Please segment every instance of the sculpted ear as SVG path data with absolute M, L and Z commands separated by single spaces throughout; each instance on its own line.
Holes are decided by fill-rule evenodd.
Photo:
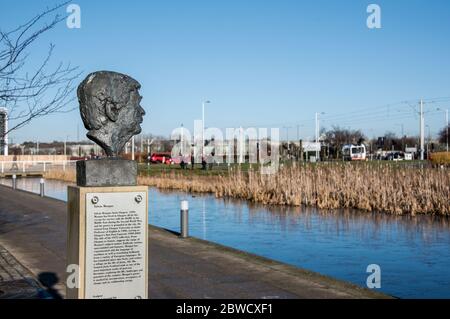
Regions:
M 104 108 L 104 112 L 106 116 L 109 120 L 113 122 L 117 121 L 118 117 L 117 110 L 115 104 L 111 102 L 110 98 L 106 96 L 104 90 L 99 90 L 99 92 L 97 92 L 96 96 L 98 103 L 96 107 L 101 109 Z
M 114 122 L 117 121 L 118 117 L 118 113 L 116 108 L 114 104 L 108 101 L 106 101 L 105 108 L 105 112 L 107 116 L 110 120 Z

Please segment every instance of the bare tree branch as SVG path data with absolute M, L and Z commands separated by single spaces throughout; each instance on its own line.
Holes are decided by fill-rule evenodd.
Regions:
M 7 133 L 20 128 L 28 124 L 33 120 L 50 114 L 70 111 L 74 109 L 67 106 L 75 99 L 73 92 L 75 88 L 75 81 L 81 74 L 78 67 L 73 67 L 69 64 L 59 63 L 54 69 L 49 68 L 55 46 L 50 44 L 46 55 L 34 70 L 30 70 L 27 66 L 31 55 L 27 52 L 39 37 L 66 19 L 66 15 L 62 15 L 56 13 L 72 1 L 66 1 L 53 7 L 48 8 L 23 24 L 12 30 L 8 31 L 0 30 L 0 104 L 8 109 L 8 118 L 12 123 Z

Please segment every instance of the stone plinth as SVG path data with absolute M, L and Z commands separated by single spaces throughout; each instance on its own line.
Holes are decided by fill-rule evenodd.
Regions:
M 135 161 L 119 159 L 111 159 L 107 158 L 105 159 L 95 160 L 79 161 L 76 163 L 77 179 L 77 185 L 83 187 L 117 186 L 135 186 L 137 183 L 137 164 Z

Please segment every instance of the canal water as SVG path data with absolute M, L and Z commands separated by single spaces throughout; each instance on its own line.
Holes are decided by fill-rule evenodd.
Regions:
M 190 235 L 253 253 L 354 283 L 366 288 L 367 266 L 375 263 L 381 267 L 381 292 L 404 298 L 450 298 L 450 219 L 430 216 L 393 216 L 381 213 L 369 213 L 350 210 L 320 211 L 314 208 L 286 208 L 251 204 L 245 201 L 225 199 L 218 199 L 211 195 L 195 195 L 171 191 L 165 191 L 149 188 L 149 223 L 172 230 L 179 231 L 179 202 L 183 199 L 189 200 L 190 209 L 189 214 Z M 47 180 L 45 186 L 47 196 L 66 201 L 68 183 Z M 18 179 L 18 188 L 39 193 L 39 179 Z M 11 180 L 0 180 L 2 184 L 11 185 Z

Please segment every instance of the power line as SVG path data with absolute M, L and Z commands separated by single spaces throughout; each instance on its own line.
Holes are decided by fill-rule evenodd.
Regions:
M 406 113 L 403 113 L 399 114 L 393 115 L 389 117 L 381 116 L 373 116 L 350 119 L 342 121 L 339 121 L 339 124 L 343 125 L 356 122 L 361 123 L 365 123 L 370 121 L 385 120 L 391 121 L 394 120 L 405 119 L 409 119 L 416 118 L 416 114 Z M 429 112 L 424 112 L 424 114 L 428 114 L 429 116 L 438 115 L 440 111 L 427 111 Z M 325 123 L 334 123 L 337 121 L 324 120 Z
M 356 124 L 353 122 L 366 123 L 370 121 L 385 120 L 394 120 L 416 118 L 419 113 L 417 109 L 417 104 L 420 99 L 414 100 L 405 100 L 380 106 L 360 108 L 360 109 L 347 112 L 323 115 L 322 120 L 326 123 L 338 122 L 337 124 L 341 125 Z M 300 126 L 308 128 L 312 128 L 314 119 L 312 118 L 297 120 L 299 121 L 273 123 L 246 125 L 239 125 L 240 127 L 255 128 L 277 127 L 281 128 L 287 126 Z M 445 105 L 445 102 L 450 102 L 450 97 L 436 97 L 423 99 L 425 104 L 440 104 L 440 106 Z M 433 115 L 437 112 L 429 111 L 423 113 Z M 404 107 L 410 107 L 413 112 L 404 110 Z M 226 126 L 221 125 L 222 129 Z M 235 126 L 227 126 L 231 127 Z

